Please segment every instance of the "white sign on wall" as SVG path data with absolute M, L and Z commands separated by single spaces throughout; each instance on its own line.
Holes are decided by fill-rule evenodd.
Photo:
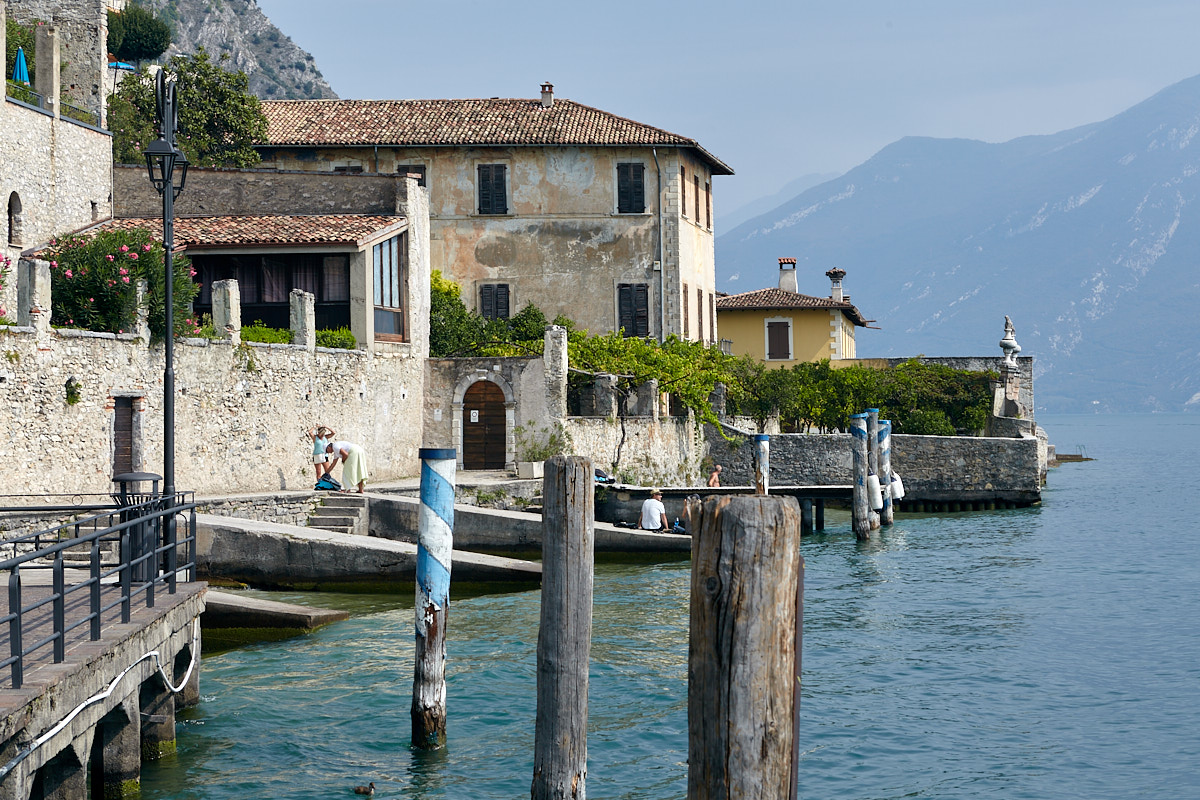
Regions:
M 475 423 L 479 422 L 479 411 L 476 409 L 472 409 L 470 412 L 470 422 Z

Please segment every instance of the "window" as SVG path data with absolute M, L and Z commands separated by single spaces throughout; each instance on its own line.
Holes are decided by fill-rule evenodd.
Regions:
M 688 339 L 691 337 L 689 314 L 690 302 L 688 294 L 688 285 L 685 283 L 682 290 L 683 310 L 683 338 Z
M 359 174 L 363 173 L 363 169 L 362 165 L 357 165 L 352 164 L 348 165 L 335 165 L 332 170 L 334 173 L 349 174 Z
M 510 288 L 508 284 L 486 284 L 481 286 L 480 297 L 480 314 L 485 319 L 508 319 L 510 315 Z
M 695 221 L 698 226 L 700 223 L 700 180 L 699 176 L 694 176 L 694 191 L 693 196 L 695 207 Z
M 647 284 L 618 284 L 618 326 L 623 329 L 625 336 L 643 337 L 649 335 L 649 296 Z
M 400 175 L 415 174 L 419 176 L 417 181 L 419 186 L 423 187 L 427 185 L 426 180 L 426 166 L 422 164 L 405 164 L 396 166 L 396 173 Z
M 767 353 L 767 360 L 791 360 L 791 334 L 790 330 L 791 324 L 789 320 L 775 321 L 767 320 L 766 325 Z
M 705 181 L 705 196 L 706 218 L 706 227 L 710 229 L 712 228 L 712 208 L 711 185 L 711 181 Z
M 716 341 L 717 335 L 717 331 L 715 323 L 716 316 L 715 313 L 715 294 L 711 293 L 709 295 L 709 323 L 710 341 Z
M 405 300 L 407 273 L 407 234 L 403 233 L 373 247 L 372 256 L 374 287 L 374 323 L 376 339 L 406 340 L 405 315 Z
M 687 199 L 686 192 L 687 188 L 686 173 L 686 168 L 682 166 L 680 168 L 680 200 L 681 216 L 686 217 L 687 215 Z
M 349 257 L 344 255 L 336 255 L 323 257 L 323 294 L 318 296 L 319 301 L 332 302 L 349 302 Z
M 617 206 L 618 213 L 640 214 L 645 212 L 644 185 L 644 165 L 640 163 L 618 163 L 617 168 Z
M 699 341 L 704 341 L 704 313 L 703 290 L 698 286 L 696 290 L 697 306 L 697 337 Z
M 200 291 L 194 302 L 195 313 L 212 313 L 212 283 L 220 280 L 237 279 L 243 319 L 247 323 L 258 319 L 268 326 L 287 328 L 290 324 L 290 292 L 297 288 L 315 295 L 317 329 L 349 326 L 349 256 L 344 254 L 328 254 L 282 253 L 267 255 L 214 255 L 197 253 L 191 257 Z
M 500 215 L 508 213 L 506 198 L 506 164 L 487 164 L 478 166 L 478 213 L 486 215 Z

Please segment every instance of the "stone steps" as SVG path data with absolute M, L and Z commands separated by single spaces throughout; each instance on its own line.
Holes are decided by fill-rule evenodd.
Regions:
M 322 496 L 322 504 L 314 509 L 307 522 L 309 527 L 341 533 L 363 535 L 368 535 L 367 502 L 365 497 L 355 494 L 330 493 Z

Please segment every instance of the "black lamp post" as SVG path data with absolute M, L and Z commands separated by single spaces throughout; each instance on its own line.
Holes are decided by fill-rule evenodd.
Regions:
M 173 304 L 173 288 L 174 276 L 172 260 L 173 240 L 173 201 L 183 189 L 186 181 L 188 163 L 184 155 L 175 145 L 175 134 L 177 123 L 176 88 L 173 80 L 168 81 L 163 70 L 159 70 L 156 77 L 156 107 L 160 136 L 144 150 L 150 180 L 163 199 L 163 216 L 165 335 L 164 403 L 164 474 L 163 497 L 172 499 L 175 492 L 174 397 L 173 342 L 174 337 Z M 174 542 L 174 515 L 168 519 L 168 541 Z M 179 180 L 178 186 L 173 183 L 177 169 Z

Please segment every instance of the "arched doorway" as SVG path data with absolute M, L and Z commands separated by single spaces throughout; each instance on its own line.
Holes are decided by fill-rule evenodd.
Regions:
M 14 191 L 9 196 L 7 210 L 8 217 L 7 236 L 7 243 L 11 246 L 20 246 L 23 242 L 23 227 L 22 204 L 18 193 Z
M 495 383 L 482 379 L 470 385 L 463 398 L 462 408 L 463 442 L 463 468 L 467 470 L 500 469 L 506 468 L 506 410 L 504 390 Z

